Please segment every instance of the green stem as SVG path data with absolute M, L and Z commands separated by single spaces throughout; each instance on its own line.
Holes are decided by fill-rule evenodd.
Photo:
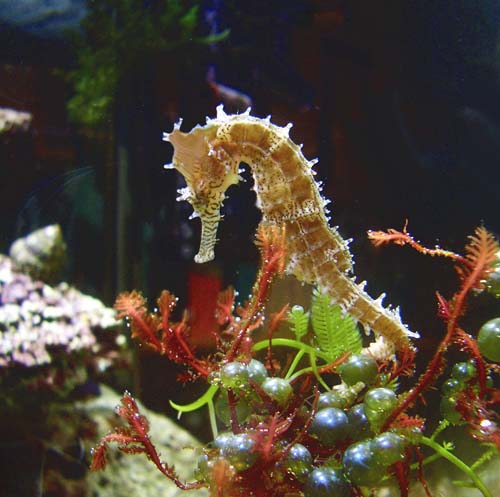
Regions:
M 309 366 L 298 371 L 289 378 L 287 379 L 291 382 L 295 380 L 297 378 L 304 374 L 309 374 L 311 373 L 315 375 L 319 373 L 315 367 Z M 328 392 L 332 388 L 330 387 L 321 379 L 320 381 L 321 375 L 318 379 L 317 375 L 316 377 Z
M 212 400 L 219 387 L 216 385 L 211 385 L 204 394 L 195 401 L 189 404 L 185 405 L 179 405 L 170 400 L 170 405 L 179 412 L 179 416 L 184 412 L 191 412 L 196 410 L 208 403 Z
M 436 453 L 432 455 L 427 457 L 422 461 L 421 466 L 425 466 L 442 457 L 440 454 Z M 411 463 L 410 468 L 413 470 L 417 470 L 421 464 L 417 462 L 412 464 Z
M 271 341 L 271 347 L 282 346 L 287 347 L 304 351 L 304 353 L 313 354 L 322 359 L 327 363 L 331 362 L 331 358 L 326 354 L 319 350 L 315 348 L 303 343 L 296 340 L 284 338 L 273 338 Z M 266 349 L 269 345 L 269 340 L 263 340 L 257 343 L 251 348 L 255 352 Z
M 330 388 L 324 381 L 318 371 L 316 358 L 322 359 L 326 364 L 331 363 L 331 357 L 320 350 L 296 340 L 284 338 L 273 338 L 271 342 L 271 347 L 281 346 L 296 349 L 299 351 L 292 364 L 286 376 L 288 380 L 292 381 L 304 374 L 313 373 L 318 381 L 326 390 L 330 390 Z M 293 374 L 292 374 L 295 368 L 304 354 L 309 354 L 310 366 L 302 369 Z M 254 344 L 252 350 L 255 352 L 269 348 L 269 340 L 264 340 Z
M 316 356 L 314 352 L 310 352 L 309 355 L 311 367 L 313 373 L 318 382 L 328 391 L 330 388 L 322 378 L 318 371 L 316 361 Z
M 214 403 L 211 397 L 207 402 L 208 406 L 210 423 L 214 441 L 216 437 L 217 439 L 218 433 L 217 424 L 216 419 Z
M 442 419 L 439 424 L 435 430 L 431 437 L 432 440 L 435 440 L 438 435 L 447 428 L 450 424 L 448 420 L 446 419 Z
M 477 460 L 471 465 L 471 470 L 475 470 L 480 466 L 489 460 L 493 455 L 497 454 L 497 450 L 496 446 L 493 446 L 487 451 Z
M 291 364 L 289 369 L 286 374 L 285 379 L 289 379 L 292 375 L 303 356 L 304 356 L 305 352 L 304 350 L 299 350 Z
M 440 455 L 444 458 L 448 460 L 457 467 L 467 474 L 473 482 L 478 490 L 486 497 L 492 497 L 492 495 L 486 487 L 482 481 L 471 468 L 460 459 L 432 439 L 424 436 L 421 439 L 421 443 L 430 447 L 434 450 Z

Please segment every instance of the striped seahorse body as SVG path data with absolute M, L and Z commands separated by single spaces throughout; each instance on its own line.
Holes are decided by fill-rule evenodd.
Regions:
M 207 119 L 206 126 L 197 126 L 187 133 L 180 131 L 180 121 L 171 132 L 163 135 L 174 147 L 173 161 L 165 168 L 176 168 L 185 178 L 187 186 L 180 190 L 179 200 L 188 200 L 194 208 L 193 216 L 201 218 L 202 233 L 199 253 L 195 257 L 196 262 L 205 262 L 213 259 L 221 207 L 227 188 L 241 180 L 239 166 L 241 162 L 248 164 L 253 175 L 258 207 L 262 213 L 262 224 L 285 226 L 287 250 L 287 271 L 302 281 L 313 284 L 328 295 L 367 329 L 382 337 L 397 350 L 410 345 L 409 338 L 419 336 L 409 331 L 401 321 L 398 311 L 382 307 L 381 298 L 374 300 L 363 289 L 365 283 L 357 284 L 352 274 L 352 259 L 347 243 L 334 228 L 329 226 L 325 205 L 329 202 L 320 195 L 320 186 L 314 179 L 312 167 L 317 161 L 308 161 L 303 155 L 300 147 L 289 138 L 290 125 L 283 127 L 273 125 L 269 118 L 263 119 L 250 116 L 250 111 L 237 115 L 227 115 L 219 105 L 215 119 Z

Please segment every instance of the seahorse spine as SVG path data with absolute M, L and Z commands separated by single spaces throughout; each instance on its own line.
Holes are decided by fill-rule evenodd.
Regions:
M 287 250 L 287 271 L 302 281 L 316 285 L 364 326 L 399 349 L 410 345 L 409 338 L 419 336 L 411 332 L 401 321 L 399 312 L 382 306 L 383 295 L 374 301 L 364 290 L 364 283 L 357 284 L 352 274 L 352 259 L 347 243 L 334 228 L 330 227 L 326 205 L 330 202 L 321 195 L 321 185 L 315 181 L 313 167 L 317 160 L 306 160 L 299 146 L 288 137 L 291 124 L 283 127 L 272 124 L 269 117 L 265 119 L 250 116 L 250 108 L 243 114 L 227 115 L 219 105 L 216 118 L 207 118 L 206 126 L 197 126 L 187 133 L 180 131 L 180 121 L 171 133 L 165 133 L 163 138 L 174 146 L 173 162 L 165 168 L 176 168 L 186 178 L 187 187 L 181 190 L 179 200 L 188 200 L 203 223 L 200 249 L 194 261 L 203 262 L 213 259 L 221 207 L 227 187 L 240 181 L 239 163 L 248 163 L 252 173 L 258 208 L 262 211 L 262 224 L 285 226 Z

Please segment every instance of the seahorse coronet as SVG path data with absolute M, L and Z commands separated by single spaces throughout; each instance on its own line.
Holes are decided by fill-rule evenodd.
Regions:
M 195 257 L 195 262 L 202 263 L 213 259 L 218 225 L 221 218 L 220 210 L 228 188 L 241 180 L 240 163 L 248 164 L 253 177 L 256 203 L 262 214 L 261 223 L 265 226 L 284 226 L 286 235 L 287 271 L 301 281 L 312 284 L 328 295 L 365 328 L 373 331 L 377 337 L 384 337 L 386 348 L 390 343 L 396 350 L 411 346 L 410 338 L 417 338 L 418 334 L 410 331 L 402 322 L 398 311 L 382 306 L 383 294 L 375 300 L 364 291 L 365 282 L 357 283 L 352 274 L 353 261 L 348 246 L 351 240 L 343 240 L 336 227 L 330 227 L 327 206 L 330 201 L 321 195 L 322 182 L 315 182 L 313 166 L 319 161 L 306 159 L 302 152 L 302 146 L 295 143 L 289 135 L 292 124 L 281 127 L 272 123 L 270 116 L 263 119 L 250 115 L 250 108 L 240 114 L 227 114 L 220 104 L 214 118 L 207 117 L 206 124 L 196 126 L 188 132 L 181 132 L 181 118 L 174 126 L 173 131 L 162 136 L 175 147 L 172 162 L 167 168 L 175 168 L 185 177 L 186 187 L 181 190 L 179 200 L 186 200 L 191 203 L 196 217 L 200 217 L 202 232 L 199 252 Z

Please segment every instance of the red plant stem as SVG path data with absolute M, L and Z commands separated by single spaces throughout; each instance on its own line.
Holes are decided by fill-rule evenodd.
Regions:
M 378 231 L 368 230 L 367 234 L 372 243 L 376 246 L 388 243 L 392 243 L 401 246 L 408 245 L 420 253 L 434 257 L 439 256 L 451 259 L 472 269 L 473 269 L 473 266 L 469 260 L 462 256 L 451 251 L 439 248 L 430 249 L 415 240 L 406 230 L 408 222 L 407 219 L 402 231 L 400 231 L 393 229 L 389 229 L 386 231 Z
M 479 386 L 479 398 L 484 399 L 486 394 L 486 376 L 487 376 L 485 363 L 478 349 L 476 341 L 471 338 L 465 331 L 460 328 L 458 328 L 462 338 L 465 342 L 468 348 L 471 352 L 474 357 L 477 369 L 477 374 Z
M 287 303 L 278 313 L 274 314 L 271 323 L 269 327 L 268 336 L 268 341 L 269 339 L 266 355 L 266 362 L 269 366 L 269 372 L 274 376 L 275 371 L 272 348 L 272 339 L 275 331 L 282 320 L 289 307 Z
M 236 434 L 241 432 L 241 430 L 238 422 L 237 415 L 236 402 L 237 402 L 235 394 L 232 390 L 228 390 L 228 402 L 230 414 L 230 421 L 232 432 Z
M 128 317 L 138 326 L 147 338 L 148 341 L 145 343 L 149 343 L 154 346 L 157 351 L 161 351 L 161 342 L 155 334 L 151 329 L 144 321 L 140 313 L 136 311 L 131 310 L 127 312 Z
M 251 324 L 258 319 L 257 313 L 262 310 L 264 306 L 264 302 L 263 302 L 268 290 L 270 281 L 274 275 L 272 271 L 270 271 L 267 263 L 260 272 L 256 286 L 259 290 L 257 292 L 253 292 L 254 296 L 252 299 L 248 314 L 244 325 L 239 332 L 230 349 L 226 357 L 227 362 L 233 361 L 238 352 L 243 341 L 249 333 Z
M 442 341 L 439 347 L 429 365 L 417 384 L 389 416 L 383 425 L 381 431 L 386 431 L 395 419 L 410 406 L 412 405 L 421 394 L 431 383 L 434 377 L 438 371 L 441 365 L 442 357 L 450 341 L 453 334 L 453 328 L 449 327 L 445 337 Z
M 256 316 L 258 310 L 262 309 L 264 304 L 260 299 L 265 296 L 259 292 L 258 295 L 260 297 L 254 297 L 247 317 L 244 324 L 238 333 L 229 351 L 226 356 L 226 361 L 229 362 L 233 361 L 236 356 L 237 355 L 243 341 L 249 333 L 252 322 L 258 320 L 258 316 Z M 259 277 L 258 284 L 258 288 L 260 286 L 264 271 L 261 271 Z
M 248 307 L 246 322 L 238 334 L 226 356 L 228 362 L 233 361 L 238 352 L 242 342 L 249 334 L 251 325 L 259 319 L 258 313 L 263 311 L 266 299 L 271 283 L 276 275 L 282 271 L 285 253 L 285 234 L 283 229 L 280 233 L 271 231 L 268 235 L 262 228 L 258 235 L 259 245 L 262 247 L 260 251 L 261 265 L 257 279 L 252 290 L 252 297 Z
M 431 385 L 433 380 L 436 376 L 442 363 L 442 358 L 448 347 L 458 327 L 458 318 L 462 315 L 465 303 L 465 299 L 484 269 L 482 264 L 477 264 L 465 280 L 460 290 L 454 297 L 452 301 L 451 313 L 447 321 L 447 331 L 436 352 L 429 365 L 417 384 L 389 416 L 382 427 L 382 431 L 385 431 L 397 417 L 416 401 L 425 389 Z
M 274 414 L 269 425 L 267 435 L 267 439 L 263 445 L 262 450 L 262 454 L 265 461 L 267 461 L 270 459 L 270 455 L 272 450 L 274 441 L 278 418 L 278 414 Z
M 408 489 L 409 485 L 407 472 L 405 469 L 404 463 L 400 461 L 394 464 L 394 467 L 399 486 L 400 490 L 400 497 L 408 497 Z
M 195 357 L 191 349 L 184 339 L 182 335 L 181 330 L 185 329 L 185 317 L 182 322 L 175 326 L 174 333 L 178 342 L 184 351 L 187 355 L 189 359 L 189 365 L 193 367 L 201 375 L 207 377 L 211 372 L 205 368 L 200 364 L 200 360 Z
M 431 249 L 428 248 L 415 241 L 411 236 L 405 242 L 420 253 L 434 257 L 439 256 L 452 259 L 453 260 L 470 268 L 472 268 L 471 262 L 464 257 L 451 251 L 439 248 Z
M 136 417 L 135 415 L 127 415 L 126 418 L 128 422 L 139 435 L 140 440 L 132 440 L 135 442 L 140 442 L 143 446 L 148 456 L 162 474 L 163 474 L 174 482 L 179 489 L 186 490 L 200 488 L 205 485 L 197 482 L 189 483 L 182 483 L 174 472 L 174 471 L 161 461 L 159 455 L 140 421 L 140 417 Z
M 299 432 L 289 444 L 285 448 L 282 452 L 280 459 L 284 459 L 288 454 L 295 443 L 299 443 L 309 428 L 312 422 L 317 410 L 317 405 L 320 393 L 316 385 L 314 388 L 314 397 L 311 408 L 308 418 Z
M 249 383 L 252 388 L 259 396 L 262 400 L 262 401 L 267 403 L 271 405 L 273 401 L 269 395 L 265 392 L 259 384 L 254 381 L 250 379 Z
M 423 474 L 423 456 L 421 452 L 417 446 L 416 449 L 416 453 L 418 461 L 418 478 L 422 486 L 423 487 L 427 497 L 432 497 L 426 481 Z
M 272 341 L 274 330 L 273 328 L 270 328 L 268 334 L 268 344 L 266 352 L 266 364 L 270 374 L 273 376 L 275 375 L 275 371 L 276 369 L 275 364 L 273 360 L 273 354 Z
M 158 302 L 162 311 L 162 322 L 161 326 L 163 330 L 163 336 L 165 337 L 169 333 L 173 332 L 178 343 L 186 355 L 189 361 L 189 365 L 194 369 L 202 376 L 206 377 L 211 373 L 203 365 L 203 362 L 195 357 L 191 348 L 184 338 L 183 333 L 187 326 L 187 313 L 184 311 L 182 321 L 174 325 L 170 323 L 171 312 L 176 303 L 176 299 L 173 295 L 164 290 Z M 159 342 L 161 347 L 158 349 L 162 354 L 169 353 L 166 350 L 167 344 Z
M 170 479 L 175 483 L 177 487 L 183 490 L 188 490 L 192 489 L 201 488 L 206 485 L 198 482 L 186 483 L 179 480 L 177 476 L 166 466 L 161 462 L 160 458 L 153 445 L 147 437 L 141 441 L 144 445 L 149 457 L 160 471 L 163 474 Z
M 162 323 L 163 333 L 165 333 L 167 329 L 168 330 L 170 326 L 170 322 L 171 310 L 175 302 L 175 298 L 172 294 L 168 293 L 168 297 L 165 297 L 165 299 L 168 298 L 169 302 L 164 306 L 165 310 L 161 313 L 162 317 Z M 162 294 L 162 296 L 166 294 L 165 291 Z M 158 303 L 160 303 L 160 299 L 159 298 Z M 161 306 L 160 309 L 162 309 Z
M 230 362 L 234 360 L 237 355 L 243 341 L 245 337 L 249 334 L 250 328 L 251 323 L 255 316 L 251 315 L 250 317 L 246 319 L 243 327 L 241 328 L 232 344 L 230 349 L 226 355 L 226 362 Z

